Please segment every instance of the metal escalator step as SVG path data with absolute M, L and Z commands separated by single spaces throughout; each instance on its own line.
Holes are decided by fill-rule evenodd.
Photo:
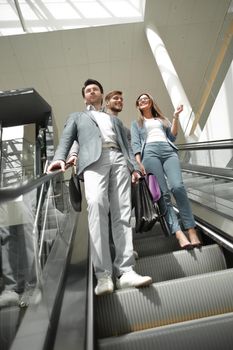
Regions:
M 153 282 L 159 282 L 189 276 L 226 269 L 226 263 L 224 255 L 221 248 L 216 244 L 206 246 L 199 249 L 194 249 L 189 251 L 183 250 L 178 251 L 166 254 L 155 256 L 151 256 L 140 258 L 136 262 L 135 270 L 140 274 L 144 275 L 148 275 L 152 277 Z
M 141 239 L 143 237 L 149 237 L 153 236 L 154 237 L 163 236 L 161 237 L 165 236 L 165 235 L 159 222 L 158 220 L 153 227 L 152 228 L 152 229 L 146 232 L 137 232 L 135 231 L 135 227 L 134 223 L 131 223 L 133 231 L 133 238 L 136 239 Z
M 206 317 L 226 313 L 233 312 L 233 269 L 226 270 L 172 280 L 153 284 L 149 287 L 138 289 L 134 288 L 116 291 L 114 293 L 96 298 L 97 334 L 98 338 L 103 338 L 122 335 L 128 333 L 142 330 Z
M 4 307 L 0 309 L 0 346 L 1 350 L 6 350 L 10 349 L 10 346 L 13 341 L 17 331 L 23 311 L 17 306 L 7 306 L 9 307 Z
M 164 254 L 165 253 L 170 252 L 181 249 L 175 236 L 168 236 L 170 237 L 161 236 L 155 237 L 157 236 L 149 236 L 151 237 L 146 237 L 139 239 L 134 240 L 133 244 L 134 248 L 138 253 L 140 257 L 152 255 Z
M 208 317 L 167 326 L 131 333 L 121 336 L 102 339 L 98 340 L 98 349 L 103 350 L 143 350 L 141 349 L 152 350 L 158 349 L 167 350 L 195 350 L 199 349 L 204 350 L 217 350 L 221 349 L 228 350 L 232 350 L 233 346 L 233 313 L 227 313 L 227 314 Z

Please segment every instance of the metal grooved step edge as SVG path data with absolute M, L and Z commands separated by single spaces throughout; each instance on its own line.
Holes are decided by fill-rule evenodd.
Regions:
M 110 337 L 155 327 L 216 315 L 233 312 L 233 269 L 178 279 L 170 281 L 153 284 L 149 287 L 138 289 L 134 288 L 126 290 L 122 290 L 97 298 L 96 306 L 97 334 L 98 338 Z
M 175 236 L 171 236 L 167 237 L 163 236 L 156 237 L 156 236 L 148 237 L 143 237 L 140 239 L 135 239 L 133 245 L 134 245 L 134 249 L 138 252 L 140 257 L 151 255 L 155 255 L 167 253 L 176 250 L 180 250 L 180 248 L 177 240 Z
M 102 339 L 98 340 L 98 349 L 103 350 L 156 350 L 188 350 L 218 350 L 222 349 L 227 350 L 232 350 L 233 346 L 233 313 L 229 313 L 227 314 L 204 318 L 171 325 L 132 333 L 121 336 Z
M 200 274 L 222 270 L 224 270 L 227 268 L 224 255 L 221 248 L 216 244 L 206 246 L 201 249 L 196 249 L 188 251 L 183 250 L 157 256 L 150 256 L 142 258 L 137 260 L 135 270 L 140 274 L 144 275 L 148 275 L 152 277 L 153 282 L 158 282 Z

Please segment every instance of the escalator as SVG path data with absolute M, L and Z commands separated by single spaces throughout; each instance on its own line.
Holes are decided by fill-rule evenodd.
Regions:
M 190 251 L 181 250 L 173 236 L 165 236 L 158 222 L 150 232 L 141 234 L 134 232 L 134 249 L 140 254 L 136 264 L 136 272 L 153 276 L 153 282 L 151 286 L 139 289 L 115 290 L 113 294 L 99 297 L 94 296 L 94 280 L 88 244 L 88 232 L 86 206 L 84 202 L 82 213 L 78 214 L 72 212 L 66 216 L 64 229 L 61 234 L 57 235 L 43 270 L 40 301 L 33 299 L 26 309 L 19 311 L 23 313 L 20 323 L 18 318 L 9 323 L 8 332 L 15 335 L 9 350 L 31 349 L 37 350 L 110 349 L 163 349 L 232 349 L 233 343 L 233 246 L 230 226 L 231 220 L 227 221 L 223 214 L 211 208 L 211 212 L 217 219 L 219 226 L 217 226 L 209 213 L 205 217 L 206 209 L 202 202 L 194 201 L 192 206 L 200 236 L 203 242 L 203 248 Z M 222 221 L 229 223 L 226 231 Z
M 134 233 L 134 249 L 140 254 L 136 264 L 136 271 L 141 274 L 150 274 L 154 280 L 151 286 L 139 289 L 115 290 L 113 294 L 99 297 L 93 295 L 94 280 L 88 248 L 88 232 L 85 205 L 83 205 L 83 212 L 75 220 L 76 213 L 70 222 L 74 228 L 73 238 L 67 236 L 72 226 L 66 226 L 66 232 L 59 237 L 52 250 L 43 272 L 43 286 L 41 300 L 28 306 L 19 327 L 12 322 L 11 332 L 17 331 L 10 349 L 17 350 L 28 348 L 49 350 L 72 349 L 152 349 L 156 348 L 163 349 L 210 349 L 231 349 L 233 342 L 232 328 L 233 324 L 233 246 L 230 241 L 216 242 L 210 234 L 210 229 L 200 225 L 199 231 L 203 244 L 203 248 L 191 251 L 181 250 L 173 236 L 165 236 L 158 222 L 150 232 L 142 234 Z M 63 261 L 61 251 L 64 246 L 67 250 Z
M 114 294 L 96 298 L 96 328 L 98 349 L 126 350 L 133 349 L 207 349 L 232 349 L 233 345 L 233 288 L 233 229 L 232 225 L 233 211 L 232 191 L 233 187 L 232 167 L 218 167 L 217 159 L 221 164 L 223 151 L 229 158 L 229 165 L 231 161 L 232 140 L 209 142 L 183 145 L 180 149 L 183 178 L 191 202 L 192 208 L 203 244 L 203 248 L 190 251 L 181 250 L 173 236 L 165 237 L 158 223 L 149 234 L 134 234 L 134 249 L 140 254 L 136 266 L 136 271 L 141 274 L 147 274 L 153 277 L 153 285 L 147 288 L 116 291 Z M 199 153 L 204 150 L 204 157 Z M 174 206 L 177 211 L 175 201 Z
M 233 282 L 233 254 L 209 239 L 203 233 L 201 236 L 204 244 L 202 248 L 190 251 L 180 250 L 174 237 L 165 237 L 157 224 L 150 234 L 143 235 L 135 234 L 134 247 L 140 255 L 136 265 L 136 271 L 141 274 L 149 274 L 153 280 L 153 284 L 146 288 L 115 291 L 112 295 L 108 295 L 96 298 L 96 323 L 98 342 L 98 349 L 112 349 L 116 350 L 133 349 L 200 349 L 232 349 L 233 339 L 232 329 L 233 323 L 233 296 L 232 292 Z
M 79 259 L 77 251 L 82 245 L 80 235 L 76 240 L 76 248 L 71 259 L 72 265 L 67 281 L 60 315 L 54 343 L 51 349 L 56 350 L 65 349 L 111 349 L 115 350 L 146 349 L 205 349 L 232 349 L 233 339 L 232 329 L 233 323 L 233 244 L 221 236 L 218 230 L 205 225 L 195 217 L 203 245 L 201 249 L 196 248 L 191 251 L 181 250 L 174 236 L 166 236 L 158 222 L 150 232 L 140 234 L 134 232 L 134 249 L 140 254 L 136 264 L 136 271 L 141 274 L 147 274 L 153 277 L 153 284 L 147 288 L 135 289 L 115 290 L 113 294 L 96 297 L 93 293 L 95 283 L 91 266 L 84 264 L 85 259 Z M 87 304 L 81 289 L 84 285 L 87 290 Z M 78 281 L 77 274 L 81 272 L 82 280 Z M 83 221 L 81 225 L 85 227 L 86 217 L 82 217 Z M 86 271 L 88 279 L 83 278 Z

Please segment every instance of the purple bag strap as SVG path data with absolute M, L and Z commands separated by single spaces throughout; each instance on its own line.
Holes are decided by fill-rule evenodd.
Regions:
M 146 176 L 146 181 L 148 185 L 154 203 L 156 202 L 160 199 L 161 195 L 161 193 L 157 178 L 156 177 L 156 176 L 151 173 L 148 173 Z

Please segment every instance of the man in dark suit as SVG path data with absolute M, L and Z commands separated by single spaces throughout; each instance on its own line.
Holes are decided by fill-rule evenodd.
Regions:
M 135 262 L 133 253 L 132 230 L 130 225 L 131 209 L 131 177 L 133 182 L 137 181 L 140 176 L 136 170 L 137 166 L 135 159 L 130 157 L 127 137 L 122 123 L 119 119 L 105 113 L 102 108 L 103 94 L 103 87 L 98 81 L 88 78 L 82 89 L 82 94 L 87 107 L 85 111 L 72 113 L 67 120 L 56 151 L 53 162 L 49 165 L 48 172 L 60 167 L 64 172 L 68 153 L 75 140 L 78 146 L 78 154 L 69 157 L 68 162 L 72 162 L 78 155 L 77 168 L 77 174 L 83 176 L 85 192 L 88 208 L 88 218 L 92 259 L 97 282 L 95 289 L 95 294 L 100 295 L 113 292 L 114 286 L 112 279 L 113 267 L 116 274 L 116 288 L 123 288 L 147 286 L 152 283 L 151 277 L 138 275 L 133 269 Z M 115 258 L 112 265 L 109 243 L 109 212 L 111 216 L 112 233 L 115 246 Z

